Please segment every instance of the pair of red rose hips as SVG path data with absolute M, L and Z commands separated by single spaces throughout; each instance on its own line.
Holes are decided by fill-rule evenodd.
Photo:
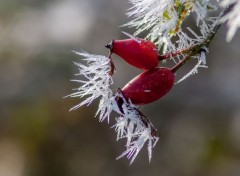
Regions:
M 111 53 L 115 53 L 121 57 L 127 62 L 132 65 L 145 71 L 133 79 L 127 84 L 123 87 L 122 92 L 123 95 L 127 100 L 130 99 L 132 103 L 136 105 L 147 104 L 155 101 L 159 99 L 168 93 L 173 86 L 174 85 L 175 75 L 169 68 L 157 67 L 161 58 L 159 59 L 157 48 L 151 41 L 146 40 L 138 38 L 130 38 L 132 39 L 120 40 L 114 40 L 105 46 L 110 50 Z

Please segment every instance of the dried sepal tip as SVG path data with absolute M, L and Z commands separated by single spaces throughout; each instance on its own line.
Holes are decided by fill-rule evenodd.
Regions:
M 136 158 L 138 154 L 143 147 L 146 142 L 148 142 L 148 153 L 149 161 L 151 160 L 152 156 L 152 149 L 155 145 L 158 140 L 157 133 L 157 131 L 153 126 L 149 119 L 133 105 L 130 101 L 126 100 L 122 93 L 118 92 L 115 99 L 116 99 L 117 106 L 115 106 L 117 112 L 120 113 L 120 117 L 116 118 L 116 124 L 114 125 L 116 133 L 117 133 L 117 140 L 126 138 L 125 139 L 127 140 L 126 145 L 126 150 L 116 159 L 119 159 L 126 156 L 130 160 L 130 164 L 134 163 L 133 162 Z

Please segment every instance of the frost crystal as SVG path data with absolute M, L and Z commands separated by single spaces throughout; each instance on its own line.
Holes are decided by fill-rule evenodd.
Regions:
M 222 17 L 221 21 L 223 22 L 227 21 L 227 24 L 229 28 L 228 31 L 227 36 L 227 40 L 229 43 L 232 39 L 237 30 L 240 26 L 240 10 L 239 12 L 240 6 L 240 0 L 222 0 L 220 5 L 225 8 L 233 4 L 234 4 L 234 6 L 232 10 L 229 13 Z
M 87 65 L 80 63 L 73 63 L 78 67 L 79 73 L 75 75 L 78 76 L 84 76 L 86 80 L 81 80 L 77 79 L 73 80 L 72 81 L 80 83 L 82 85 L 78 88 L 73 90 L 77 91 L 76 92 L 69 95 L 69 97 L 87 97 L 86 99 L 79 104 L 70 109 L 71 110 L 75 110 L 80 107 L 86 104 L 87 105 L 91 104 L 95 99 L 100 98 L 99 108 L 98 109 L 97 114 L 99 114 L 99 120 L 102 121 L 107 118 L 109 121 L 109 115 L 112 111 L 111 106 L 112 100 L 111 102 L 112 92 L 110 88 L 110 87 L 113 83 L 112 78 L 110 75 L 111 68 L 110 64 L 111 60 L 107 57 L 99 55 L 95 55 L 89 54 L 85 52 L 73 52 L 76 54 L 84 57 L 84 59 L 83 60 L 87 62 Z
M 138 43 L 140 44 L 141 42 L 141 40 L 138 40 L 140 39 L 126 32 L 122 32 L 124 31 L 121 32 L 130 38 L 134 40 Z

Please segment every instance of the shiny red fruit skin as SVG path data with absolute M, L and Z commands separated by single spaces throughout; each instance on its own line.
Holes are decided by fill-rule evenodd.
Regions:
M 112 52 L 118 55 L 124 59 L 125 61 L 134 66 L 141 69 L 146 70 L 157 67 L 157 66 L 159 62 L 158 57 L 157 47 L 150 41 L 138 38 L 136 39 L 114 40 L 112 42 Z
M 173 86 L 175 77 L 174 73 L 172 73 L 170 69 L 166 68 L 154 68 L 152 69 L 144 72 L 133 79 L 127 84 L 126 84 L 122 90 L 123 95 L 126 99 L 130 99 L 133 104 L 138 105 L 147 104 L 155 101 L 166 95 Z

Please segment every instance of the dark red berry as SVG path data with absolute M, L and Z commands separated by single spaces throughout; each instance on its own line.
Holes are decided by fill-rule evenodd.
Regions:
M 118 55 L 124 59 L 127 62 L 132 65 L 136 67 L 144 70 L 148 70 L 157 67 L 158 63 L 159 64 L 157 46 L 156 48 L 155 44 L 150 41 L 138 38 L 135 39 L 131 38 L 132 39 L 118 40 L 114 40 L 110 43 L 105 46 L 111 50 L 111 52 L 112 52 Z
M 143 73 L 137 76 L 133 79 L 127 84 L 126 84 L 122 90 L 122 92 L 125 98 L 131 100 L 133 104 L 139 105 L 142 104 L 147 104 L 153 102 L 157 100 L 168 93 L 171 88 L 173 87 L 174 83 L 175 76 L 173 72 L 170 69 L 166 68 L 153 68 L 153 69 L 146 71 Z

